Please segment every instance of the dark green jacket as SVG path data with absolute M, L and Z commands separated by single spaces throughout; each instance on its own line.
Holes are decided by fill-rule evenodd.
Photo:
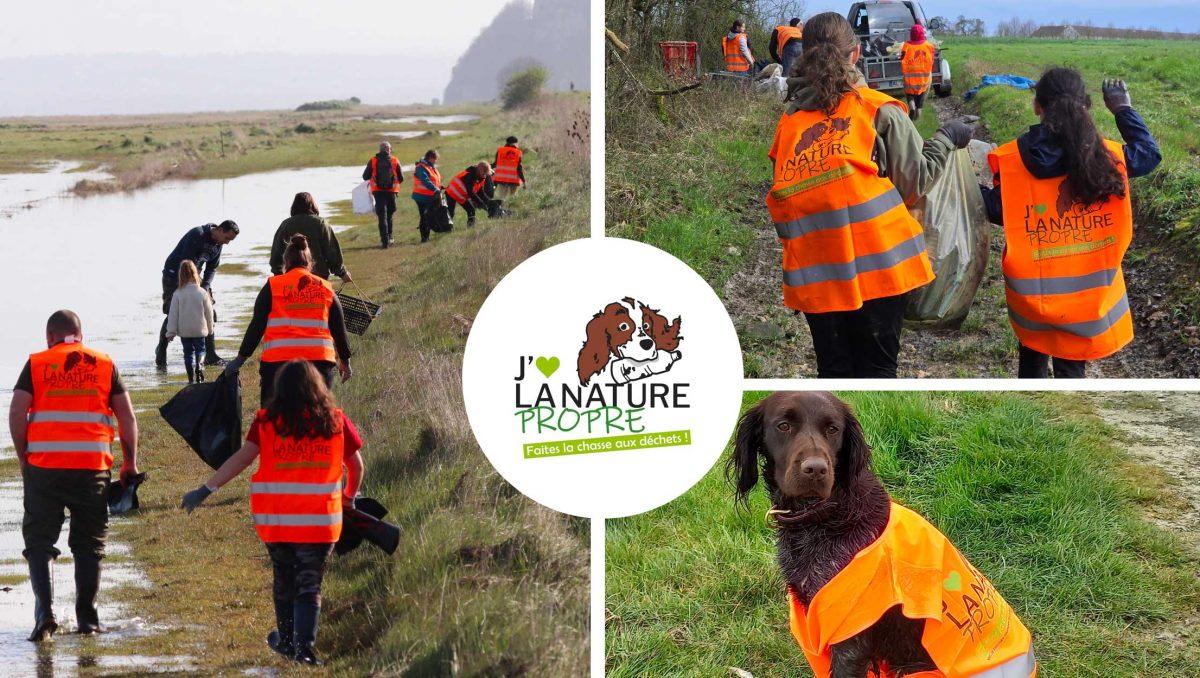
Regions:
M 301 234 L 307 237 L 313 260 L 312 273 L 327 280 L 331 274 L 344 277 L 345 269 L 342 253 L 336 235 L 322 217 L 314 215 L 291 216 L 282 222 L 274 237 L 269 259 L 269 263 L 272 274 L 277 275 L 283 273 L 283 253 L 289 239 L 296 234 Z

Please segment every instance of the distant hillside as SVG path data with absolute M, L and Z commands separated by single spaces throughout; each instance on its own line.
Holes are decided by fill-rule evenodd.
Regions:
M 466 101 L 485 101 L 495 99 L 506 77 L 535 61 L 544 65 L 551 74 L 546 87 L 565 91 L 573 83 L 577 89 L 590 89 L 589 28 L 589 3 L 585 0 L 515 0 L 507 5 L 486 29 L 482 31 L 454 67 L 451 80 L 445 89 L 444 102 L 448 104 Z

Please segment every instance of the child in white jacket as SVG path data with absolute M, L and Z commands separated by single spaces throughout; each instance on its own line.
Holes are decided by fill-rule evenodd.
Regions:
M 169 340 L 179 335 L 183 345 L 185 365 L 189 383 L 197 383 L 205 381 L 202 363 L 205 347 L 205 338 L 213 332 L 214 316 L 212 302 L 208 292 L 200 287 L 198 270 L 192 261 L 186 259 L 179 268 L 177 289 L 174 293 L 169 309 L 166 335 Z

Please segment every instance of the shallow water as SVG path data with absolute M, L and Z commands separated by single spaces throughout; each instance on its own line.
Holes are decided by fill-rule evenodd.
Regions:
M 375 122 L 390 124 L 449 124 L 474 121 L 480 118 L 476 115 L 457 114 L 459 115 L 426 116 L 406 116 L 395 118 L 385 118 L 372 120 Z
M 167 182 L 137 191 L 83 198 L 61 193 L 83 175 L 67 174 L 62 163 L 45 174 L 0 175 L 0 186 L 40 186 L 39 190 L 5 191 L 1 195 L 39 195 L 29 209 L 19 209 L 7 219 L 0 219 L 0 284 L 9 291 L 4 317 L 6 331 L 0 333 L 0 411 L 7 412 L 12 387 L 28 355 L 44 348 L 44 321 L 55 309 L 68 308 L 82 316 L 85 343 L 112 355 L 128 385 L 158 384 L 165 378 L 155 371 L 153 351 L 163 318 L 160 281 L 163 262 L 185 231 L 195 226 L 230 218 L 238 222 L 242 234 L 225 248 L 213 287 L 216 302 L 218 339 L 241 339 L 235 319 L 250 312 L 254 298 L 268 276 L 267 251 L 275 231 L 287 214 L 295 192 L 310 191 L 325 211 L 330 202 L 349 198 L 350 192 L 361 180 L 362 167 L 332 167 L 277 171 L 221 180 Z M 168 354 L 169 380 L 183 384 L 182 350 L 179 341 L 173 341 Z M 0 456 L 11 456 L 11 439 L 6 425 L 0 432 Z M 141 407 L 162 403 L 134 403 Z
M 15 174 L 0 174 L 0 219 L 11 217 L 24 211 L 33 209 L 44 200 L 61 195 L 81 180 L 86 179 L 98 180 L 109 176 L 103 171 L 75 172 L 83 163 L 63 161 L 53 161 L 45 164 L 45 171 Z

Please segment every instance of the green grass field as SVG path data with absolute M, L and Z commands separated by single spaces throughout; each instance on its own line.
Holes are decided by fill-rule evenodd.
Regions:
M 840 393 L 853 406 L 874 449 L 872 466 L 894 498 L 932 520 L 997 587 L 1033 633 L 1042 676 L 1192 676 L 1200 658 L 1200 640 L 1189 627 L 1200 615 L 1199 560 L 1173 535 L 1149 524 L 1139 508 L 1168 501 L 1163 479 L 1153 471 L 1133 465 L 1113 446 L 1118 437 L 1073 394 L 951 393 Z M 761 677 L 812 675 L 788 631 L 784 587 L 776 562 L 773 535 L 763 519 L 769 503 L 760 485 L 752 495 L 749 511 L 734 508 L 732 491 L 718 464 L 696 487 L 665 507 L 636 517 L 606 521 L 607 663 L 609 675 L 717 676 L 735 667 Z M 752 393 L 745 398 L 748 407 L 766 394 Z
M 444 166 L 456 168 L 490 155 L 504 135 L 516 134 L 525 141 L 527 170 L 537 184 L 510 202 L 515 217 L 457 229 L 419 246 L 414 207 L 405 199 L 397 215 L 396 247 L 380 251 L 374 216 L 351 216 L 347 199 L 329 217 L 333 224 L 353 226 L 340 237 L 347 264 L 362 290 L 385 309 L 364 337 L 353 337 L 355 377 L 334 390 L 340 404 L 356 423 L 366 442 L 364 494 L 381 500 L 404 533 L 398 552 L 392 558 L 369 546 L 333 560 L 327 574 L 318 651 L 331 663 L 324 673 L 334 675 L 579 675 L 588 667 L 589 523 L 555 513 L 521 496 L 496 474 L 474 442 L 461 401 L 460 362 L 471 319 L 491 288 L 513 267 L 540 249 L 588 234 L 588 100 L 585 94 L 549 96 L 535 106 L 506 113 L 490 109 L 463 134 L 439 142 Z M 263 665 L 284 673 L 290 668 L 266 648 L 263 638 L 273 626 L 270 564 L 249 520 L 248 471 L 190 516 L 177 509 L 181 496 L 211 473 L 153 411 L 183 384 L 178 382 L 132 396 L 147 411 L 140 418 L 144 468 L 154 480 L 142 488 L 140 515 L 114 525 L 115 537 L 128 544 L 151 585 L 102 592 L 122 599 L 161 632 L 133 637 L 106 646 L 106 653 L 190 656 L 203 675 L 227 675 Z M 258 405 L 258 367 L 252 359 L 241 371 L 246 422 Z M 330 163 L 358 162 L 375 147 L 347 134 Z

